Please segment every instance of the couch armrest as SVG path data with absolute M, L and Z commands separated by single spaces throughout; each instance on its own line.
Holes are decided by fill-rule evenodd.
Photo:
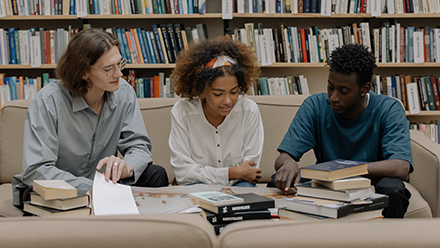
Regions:
M 433 217 L 440 217 L 439 200 L 439 185 L 440 151 L 440 146 L 418 131 L 411 130 L 410 133 L 413 158 L 414 172 L 410 176 L 410 183 L 419 191 L 422 196 L 428 203 L 431 209 Z

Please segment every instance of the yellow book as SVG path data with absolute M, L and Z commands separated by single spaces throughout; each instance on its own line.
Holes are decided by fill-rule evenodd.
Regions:
M 74 187 L 63 180 L 34 180 L 33 185 L 33 190 L 37 193 L 45 200 L 60 199 L 76 197 L 77 195 L 77 191 Z
M 165 64 L 169 64 L 168 55 L 167 57 L 166 49 L 165 45 L 164 40 L 160 26 L 158 24 L 157 30 L 158 28 L 158 33 L 160 42 L 162 49 L 164 52 Z

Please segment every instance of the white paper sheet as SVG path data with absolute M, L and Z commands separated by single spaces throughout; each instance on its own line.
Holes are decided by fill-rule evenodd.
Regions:
M 104 175 L 98 172 L 96 172 L 93 184 L 93 190 L 92 194 L 93 208 L 94 215 L 117 215 L 136 214 L 140 214 L 134 200 L 132 192 L 130 186 L 119 184 L 115 184 L 111 181 L 105 181 Z

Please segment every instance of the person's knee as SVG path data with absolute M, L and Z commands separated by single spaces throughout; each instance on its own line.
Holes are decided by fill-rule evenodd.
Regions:
M 395 178 L 382 178 L 376 185 L 376 192 L 388 195 L 390 197 L 396 196 L 407 195 L 407 190 L 402 180 Z

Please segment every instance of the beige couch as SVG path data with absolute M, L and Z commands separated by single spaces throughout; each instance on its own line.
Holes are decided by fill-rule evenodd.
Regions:
M 440 146 L 416 131 L 411 131 L 411 141 L 415 171 L 411 174 L 410 182 L 407 186 L 411 192 L 412 196 L 406 218 L 415 217 L 438 217 L 440 213 L 439 196 L 439 180 Z M 13 175 L 21 172 L 23 131 L 25 114 L 30 101 L 26 100 L 7 102 L 2 109 L 0 123 L 0 216 L 10 217 L 21 216 L 22 212 L 12 206 L 12 197 L 11 180 Z M 274 172 L 273 165 L 275 159 L 278 155 L 276 149 L 281 141 L 293 117 L 304 99 L 300 96 L 248 96 L 258 103 L 262 116 L 265 134 L 264 150 L 261 162 L 261 168 L 263 172 L 263 181 L 268 181 Z M 178 99 L 139 99 L 140 108 L 149 134 L 153 144 L 153 154 L 154 162 L 166 167 L 170 181 L 174 178 L 169 161 L 170 150 L 168 146 L 168 139 L 170 127 L 170 111 L 173 105 Z M 313 152 L 306 153 L 300 162 L 301 166 L 315 163 Z

